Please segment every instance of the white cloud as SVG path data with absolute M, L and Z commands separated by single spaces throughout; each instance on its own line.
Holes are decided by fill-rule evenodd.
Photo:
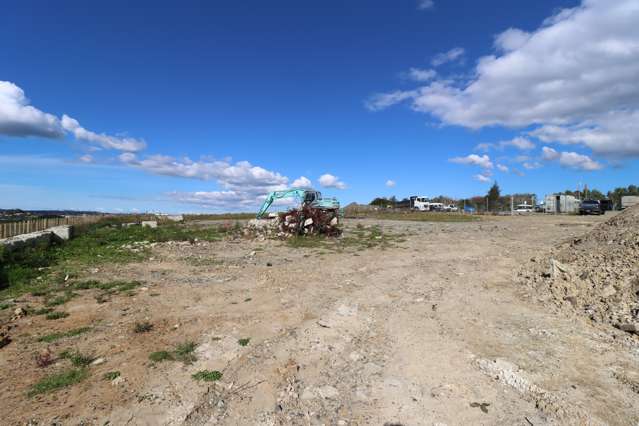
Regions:
M 82 155 L 84 156 L 79 157 L 79 160 L 84 163 L 92 163 L 94 162 L 94 158 L 90 155 L 88 154 Z
M 311 187 L 312 185 L 311 180 L 303 176 L 299 178 L 294 180 L 291 186 L 295 188 L 304 188 Z
M 60 138 L 64 134 L 59 120 L 56 116 L 41 111 L 30 105 L 22 89 L 13 83 L 6 81 L 0 81 L 0 134 L 16 137 L 22 137 L 33 136 L 49 138 Z
M 323 174 L 318 180 L 321 186 L 326 188 L 345 189 L 346 185 L 344 182 L 340 181 L 338 177 L 330 174 Z
M 374 95 L 368 99 L 365 103 L 366 108 L 372 111 L 378 111 L 386 108 L 411 98 L 415 95 L 413 92 L 407 91 L 397 91 L 392 93 L 378 94 Z
M 550 161 L 558 159 L 561 155 L 554 149 L 547 147 L 544 146 L 542 149 L 542 158 L 545 160 Z
M 591 149 L 596 154 L 611 157 L 639 156 L 639 86 L 636 82 L 639 74 L 639 2 L 635 0 L 584 0 L 581 6 L 561 11 L 549 18 L 536 30 L 529 33 L 511 28 L 496 36 L 494 54 L 479 59 L 470 79 L 464 83 L 436 80 L 415 90 L 394 92 L 392 98 L 386 98 L 388 106 L 398 102 L 410 100 L 414 110 L 430 114 L 446 123 L 475 129 L 495 125 L 516 128 L 536 126 L 532 134 L 547 142 L 582 145 Z
M 387 180 L 385 184 L 386 186 L 387 187 L 392 188 L 396 186 L 396 182 L 393 180 Z
M 459 164 L 470 165 L 476 165 L 483 168 L 488 169 L 493 169 L 493 164 L 488 155 L 484 155 L 480 156 L 475 154 L 471 154 L 464 157 L 457 157 L 449 159 L 450 162 Z
M 579 154 L 575 152 L 559 152 L 552 148 L 548 147 L 542 147 L 542 158 L 547 161 L 554 161 L 558 159 L 560 166 L 580 170 L 589 171 L 598 170 L 604 167 L 603 165 L 585 155 Z
M 434 6 L 435 5 L 434 0 L 418 0 L 418 3 L 417 8 L 420 10 L 425 10 L 432 9 Z
M 432 60 L 431 63 L 435 68 L 449 62 L 453 62 L 458 60 L 462 58 L 465 52 L 464 48 L 456 47 L 444 53 L 437 54 Z
M 580 144 L 592 149 L 593 153 L 612 158 L 622 158 L 626 156 L 639 156 L 639 109 L 632 111 L 612 111 L 599 117 L 595 120 L 588 120 L 576 125 L 544 125 L 529 133 L 545 142 L 556 142 L 569 145 L 574 144 Z
M 435 70 L 431 69 L 410 68 L 408 72 L 404 74 L 407 79 L 413 80 L 419 82 L 424 82 L 429 81 L 433 79 L 437 76 L 437 72 Z
M 179 160 L 169 156 L 155 155 L 140 159 L 133 153 L 124 153 L 119 156 L 120 161 L 128 165 L 156 174 L 206 180 L 214 180 L 227 190 L 241 191 L 247 193 L 262 195 L 270 191 L 285 189 L 288 182 L 288 178 L 278 173 L 267 170 L 261 167 L 255 166 L 245 160 L 232 164 L 226 161 L 214 160 L 204 160 L 196 161 L 186 158 Z
M 483 183 L 487 183 L 491 181 L 490 177 L 483 174 L 477 174 L 473 176 L 474 179 L 478 181 Z
M 168 156 L 154 155 L 139 159 L 134 153 L 126 152 L 119 156 L 120 161 L 130 166 L 138 168 L 154 174 L 205 180 L 215 180 L 223 189 L 216 191 L 174 192 L 168 194 L 170 198 L 178 202 L 197 205 L 218 210 L 243 210 L 256 208 L 263 200 L 268 192 L 286 189 L 289 179 L 285 176 L 251 164 L 246 161 L 235 162 L 203 159 L 199 161 L 194 161 L 188 158 L 178 159 Z M 293 182 L 293 186 L 310 186 L 310 180 L 302 176 Z
M 222 211 L 240 211 L 253 210 L 263 201 L 264 197 L 254 194 L 247 193 L 242 191 L 230 191 L 212 191 L 182 192 L 173 192 L 168 194 L 169 198 L 180 203 L 191 204 Z
M 78 121 L 64 114 L 62 118 L 61 123 L 63 128 L 74 135 L 76 139 L 93 143 L 107 149 L 113 149 L 128 152 L 135 152 L 143 149 L 147 146 L 145 142 L 134 138 L 126 137 L 117 137 L 104 134 L 98 134 L 82 127 Z
M 533 162 L 525 161 L 527 162 L 523 162 L 522 165 L 525 169 L 530 170 L 534 170 L 542 167 L 544 166 L 540 163 L 536 161 L 531 161 Z
M 509 147 L 512 147 L 517 149 L 526 151 L 535 148 L 535 144 L 527 138 L 521 137 L 517 137 L 511 140 L 496 142 L 498 143 L 481 143 L 476 146 L 476 150 L 488 151 L 491 149 L 497 149 L 502 150 Z
M 77 120 L 65 115 L 60 120 L 57 116 L 41 111 L 30 105 L 22 89 L 13 83 L 6 81 L 0 81 L 0 134 L 16 137 L 23 137 L 32 136 L 48 138 L 62 138 L 66 132 L 73 134 L 76 139 L 96 144 L 104 148 L 126 151 L 138 151 L 144 149 L 146 145 L 143 141 L 128 137 L 119 137 L 96 133 L 82 127 Z
M 503 52 L 508 52 L 516 50 L 522 47 L 526 44 L 530 38 L 530 33 L 515 28 L 511 28 L 495 36 L 495 48 Z
M 506 166 L 501 164 L 497 164 L 497 166 L 496 166 L 498 170 L 505 173 L 509 172 L 509 168 Z

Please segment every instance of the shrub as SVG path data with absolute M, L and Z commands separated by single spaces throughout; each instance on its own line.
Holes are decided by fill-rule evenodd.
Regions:
M 30 397 L 67 387 L 80 382 L 88 377 L 87 369 L 75 369 L 69 370 L 43 378 L 43 379 L 38 382 L 31 387 L 27 395 Z
M 46 315 L 46 319 L 49 320 L 55 320 L 65 318 L 69 316 L 70 315 L 66 312 L 51 312 Z
M 192 375 L 192 377 L 196 380 L 201 381 L 212 382 L 217 381 L 221 379 L 223 375 L 222 373 L 216 370 L 211 371 L 209 370 L 202 370 Z

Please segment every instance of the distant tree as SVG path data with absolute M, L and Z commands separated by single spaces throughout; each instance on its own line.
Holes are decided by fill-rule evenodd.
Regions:
M 612 200 L 615 206 L 621 206 L 621 197 L 629 195 L 639 195 L 639 188 L 635 185 L 629 185 L 627 188 L 623 187 L 618 187 L 611 191 L 607 193 L 608 198 Z
M 496 181 L 495 181 L 491 188 L 489 190 L 487 194 L 488 202 L 489 209 L 492 211 L 497 210 L 499 207 L 500 195 L 500 189 Z
M 587 195 L 589 199 L 600 200 L 605 199 L 606 197 L 602 192 L 596 189 L 593 189 L 588 191 L 588 195 Z
M 391 207 L 396 204 L 394 203 L 397 201 L 394 196 L 390 199 L 382 197 L 377 197 L 372 201 L 368 204 L 372 206 L 383 207 Z

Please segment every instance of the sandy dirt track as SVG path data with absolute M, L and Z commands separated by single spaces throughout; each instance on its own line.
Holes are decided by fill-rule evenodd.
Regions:
M 90 290 L 66 304 L 70 317 L 53 322 L 29 315 L 18 320 L 19 338 L 0 352 L 1 424 L 32 424 L 191 425 L 321 425 L 445 425 L 477 424 L 496 425 L 593 424 L 629 425 L 639 423 L 639 345 L 636 338 L 605 325 L 593 324 L 569 311 L 540 303 L 538 295 L 514 280 L 523 263 L 549 250 L 554 243 L 582 234 L 604 218 L 535 216 L 497 218 L 477 223 L 426 223 L 359 220 L 347 222 L 347 233 L 357 225 L 379 225 L 385 233 L 403 235 L 388 248 L 351 249 L 341 253 L 312 248 L 293 248 L 280 241 L 237 240 L 194 244 L 161 244 L 153 248 L 153 258 L 143 263 L 106 267 L 90 275 L 97 279 L 136 279 L 146 283 L 134 296 L 115 295 L 109 303 L 97 304 Z M 91 367 L 91 377 L 73 387 L 33 398 L 25 397 L 26 389 L 46 373 L 34 367 L 32 354 L 48 346 L 29 337 L 87 325 L 93 331 L 49 344 L 54 353 L 72 347 L 105 358 L 105 363 Z M 152 363 L 148 353 L 170 348 L 186 340 L 197 342 L 197 361 L 192 364 L 171 361 Z M 223 379 L 214 383 L 196 382 L 191 375 L 203 369 L 222 371 Z M 131 330 L 138 321 L 149 321 L 155 326 L 150 333 L 136 334 Z M 112 383 L 101 378 L 106 371 L 120 370 L 121 378 Z M 251 338 L 247 346 L 237 344 L 241 338 Z

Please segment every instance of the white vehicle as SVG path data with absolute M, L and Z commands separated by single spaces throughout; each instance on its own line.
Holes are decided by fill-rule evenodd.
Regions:
M 516 206 L 515 212 L 519 214 L 526 213 L 531 213 L 533 210 L 533 206 L 526 203 L 522 204 L 520 204 Z
M 458 212 L 459 210 L 457 206 L 453 204 L 451 204 L 446 207 L 447 212 L 448 211 L 453 212 Z
M 420 196 L 416 197 L 413 204 L 413 208 L 416 210 L 423 211 L 430 211 L 430 204 L 431 204 L 426 197 L 418 197 Z
M 444 211 L 445 209 L 445 207 L 443 203 L 430 203 L 430 211 Z

